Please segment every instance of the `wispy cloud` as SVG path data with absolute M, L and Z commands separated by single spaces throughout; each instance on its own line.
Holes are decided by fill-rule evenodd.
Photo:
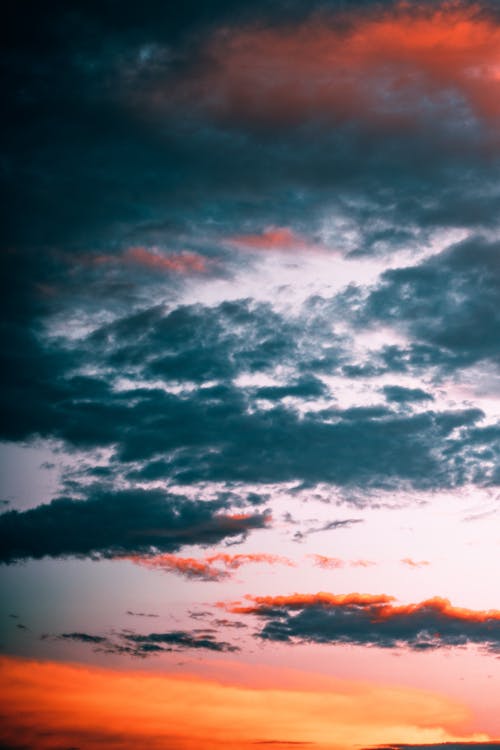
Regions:
M 430 562 L 426 560 L 421 560 L 419 561 L 409 557 L 401 559 L 401 563 L 411 568 L 420 568 L 425 567 L 430 565 Z
M 293 566 L 295 564 L 289 559 L 282 556 L 265 553 L 240 553 L 236 554 L 222 553 L 213 553 L 200 558 L 184 557 L 171 554 L 165 554 L 148 557 L 137 556 L 129 558 L 135 563 L 150 569 L 177 572 L 189 578 L 213 581 L 219 581 L 231 577 L 232 573 L 244 565 L 252 564 L 281 565 Z

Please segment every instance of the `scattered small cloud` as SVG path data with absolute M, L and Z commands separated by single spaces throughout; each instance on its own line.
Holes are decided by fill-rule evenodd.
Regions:
M 415 560 L 409 557 L 401 559 L 401 563 L 408 567 L 413 568 L 420 568 L 429 566 L 431 563 L 426 560 Z
M 126 630 L 108 635 L 89 634 L 84 632 L 75 632 L 63 633 L 51 636 L 46 635 L 42 638 L 50 638 L 54 640 L 73 641 L 91 645 L 99 652 L 104 652 L 109 654 L 126 655 L 143 658 L 164 652 L 181 651 L 186 649 L 205 650 L 216 652 L 234 652 L 240 650 L 235 646 L 226 642 L 217 640 L 210 629 L 199 629 L 195 631 L 176 630 L 165 632 L 157 632 L 146 634 L 141 634 Z

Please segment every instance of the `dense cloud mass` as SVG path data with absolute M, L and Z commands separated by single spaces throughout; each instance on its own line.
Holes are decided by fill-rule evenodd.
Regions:
M 1 438 L 14 443 L 41 438 L 88 454 L 87 465 L 68 488 L 80 496 L 89 480 L 106 483 L 81 505 L 63 497 L 26 514 L 4 513 L 0 523 L 6 529 L 4 561 L 29 555 L 108 554 L 114 548 L 135 553 L 154 541 L 126 542 L 118 531 L 101 540 L 72 532 L 57 538 L 62 520 L 92 511 L 93 519 L 108 517 L 111 501 L 124 508 L 151 483 L 242 485 L 297 483 L 306 488 L 321 483 L 348 491 L 433 490 L 498 484 L 499 422 L 472 399 L 437 399 L 437 388 L 475 380 L 474 367 L 498 368 L 498 163 L 496 65 L 500 28 L 494 4 L 453 3 L 333 2 L 211 3 L 209 13 L 189 3 L 180 10 L 150 1 L 140 14 L 129 7 L 117 22 L 111 3 L 32 8 L 29 35 L 22 18 L 14 9 L 7 17 L 5 66 L 13 101 L 5 120 L 8 230 L 2 259 Z M 335 278 L 353 263 L 378 263 L 378 272 L 337 288 L 305 286 L 295 302 L 293 282 L 279 276 L 307 261 Z M 161 549 L 169 551 L 210 537 L 178 530 Z M 274 281 L 272 291 L 257 292 L 256 273 L 264 268 Z M 108 450 L 108 465 L 92 466 L 95 450 Z M 140 504 L 146 529 L 152 504 L 145 493 Z M 211 539 L 224 538 L 215 520 Z M 48 521 L 55 532 L 41 542 Z
M 253 614 L 263 619 L 264 625 L 258 636 L 266 640 L 286 642 L 308 642 L 338 644 L 352 644 L 385 648 L 407 647 L 419 651 L 476 644 L 497 653 L 500 648 L 500 610 L 477 611 L 452 606 L 448 600 L 437 597 L 417 604 L 397 605 L 393 603 L 394 598 L 386 595 L 353 594 L 337 595 L 325 593 L 312 594 L 295 594 L 288 596 L 250 597 L 252 604 L 238 604 L 230 606 L 230 611 L 241 614 Z
M 441 411 L 429 408 L 413 413 L 397 406 L 430 401 L 421 389 L 384 388 L 388 404 L 343 409 L 336 406 L 334 396 L 319 377 L 327 375 L 345 376 L 346 343 L 328 344 L 321 331 L 324 312 L 302 322 L 274 314 L 268 305 L 255 305 L 244 299 L 214 307 L 181 307 L 166 315 L 158 308 L 148 309 L 93 332 L 78 348 L 64 349 L 64 357 L 70 358 L 66 373 L 54 367 L 45 380 L 28 385 L 22 400 L 17 379 L 14 392 L 5 391 L 6 408 L 12 417 L 5 422 L 5 438 L 38 434 L 58 438 L 80 448 L 113 447 L 117 461 L 113 470 L 124 469 L 129 480 L 145 481 L 172 478 L 183 484 L 202 481 L 259 482 L 328 482 L 341 485 L 390 487 L 400 481 L 419 487 L 450 487 L 474 481 L 484 484 L 493 481 L 491 462 L 481 461 L 475 445 L 486 444 L 492 457 L 498 456 L 498 436 L 495 429 L 480 427 L 484 414 L 477 408 Z M 264 375 L 272 372 L 285 360 L 290 372 L 285 386 L 237 386 L 235 379 L 243 375 Z M 70 374 L 77 367 L 106 368 L 105 375 Z M 326 408 L 320 410 L 309 408 L 313 400 L 323 399 Z M 116 387 L 119 378 L 129 378 L 130 387 Z M 53 350 L 43 356 L 58 358 Z M 150 380 L 151 386 L 133 384 Z M 445 356 L 439 349 L 437 364 Z
M 268 517 L 263 513 L 231 515 L 223 512 L 224 503 L 198 501 L 172 496 L 159 491 L 129 490 L 112 493 L 100 492 L 97 488 L 88 500 L 58 498 L 47 504 L 23 512 L 12 510 L 0 515 L 0 536 L 1 562 L 10 562 L 30 558 L 79 556 L 102 557 L 122 557 L 128 554 L 150 554 L 162 551 L 173 551 L 190 544 L 211 545 L 224 539 L 243 535 L 252 529 L 265 527 Z
M 486 480 L 491 472 L 470 465 L 468 449 L 457 441 L 436 461 L 435 439 L 443 441 L 442 415 L 396 418 L 390 411 L 347 415 L 308 415 L 304 422 L 282 400 L 332 398 L 321 375 L 352 377 L 455 370 L 482 361 L 497 362 L 498 244 L 486 237 L 498 215 L 497 148 L 491 132 L 500 115 L 491 96 L 497 81 L 490 73 L 500 32 L 493 6 L 426 4 L 398 9 L 393 2 L 265 3 L 212 2 L 209 14 L 189 6 L 177 11 L 152 1 L 145 16 L 129 9 L 117 24 L 110 7 L 87 4 L 41 12 L 36 7 L 28 39 L 16 12 L 7 19 L 9 41 L 5 62 L 14 96 L 6 121 L 11 233 L 3 256 L 6 321 L 2 373 L 2 436 L 10 441 L 41 435 L 81 446 L 115 446 L 119 460 L 143 460 L 177 451 L 183 458 L 190 452 L 189 470 L 156 461 L 137 470 L 144 478 L 172 473 L 182 480 L 255 481 L 255 444 L 283 445 L 283 453 L 269 450 L 259 470 L 261 480 L 352 483 L 352 443 L 357 445 L 356 466 L 365 467 L 360 482 L 381 485 L 392 472 L 403 481 L 444 485 Z M 470 236 L 422 263 L 388 270 L 368 293 L 362 288 L 291 317 L 250 299 L 211 305 L 176 305 L 175 298 L 194 275 L 226 279 L 247 263 L 244 253 L 340 251 L 347 256 L 377 256 L 425 246 L 437 232 L 465 230 Z M 407 337 L 407 345 L 384 346 L 364 362 L 353 362 L 350 338 L 335 332 L 348 318 L 356 330 L 392 325 Z M 71 340 L 47 334 L 47 321 L 68 314 L 113 321 Z M 271 373 L 285 362 L 291 367 L 280 384 L 254 386 L 251 399 L 277 408 L 263 413 L 232 382 L 243 373 Z M 116 378 L 191 386 L 217 381 L 220 385 L 174 395 L 157 387 L 116 389 Z M 383 390 L 390 404 L 430 403 L 432 392 L 394 385 Z M 170 303 L 147 308 L 143 302 L 152 291 Z M 470 83 L 471 60 L 482 68 L 481 86 Z M 308 444 L 321 445 L 316 458 L 294 454 Z M 392 435 L 401 449 L 389 474 L 387 457 L 395 448 Z M 228 445 L 221 446 L 218 428 L 224 418 Z M 483 432 L 489 451 L 497 454 L 497 440 Z M 426 42 L 425 24 L 432 24 L 434 38 Z M 207 444 L 218 453 L 207 460 Z M 125 314 L 130 302 L 139 311 Z M 247 64 L 258 57 L 260 68 Z
M 500 320 L 497 303 L 500 291 L 500 267 L 498 261 L 500 245 L 480 237 L 472 237 L 448 248 L 443 252 L 418 265 L 388 271 L 383 274 L 381 284 L 369 296 L 361 312 L 363 324 L 389 323 L 405 329 L 415 343 L 428 347 L 429 363 L 452 368 L 464 367 L 481 362 L 493 362 L 498 365 L 498 345 L 500 330 Z

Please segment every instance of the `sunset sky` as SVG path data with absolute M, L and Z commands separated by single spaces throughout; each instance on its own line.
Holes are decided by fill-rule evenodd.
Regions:
M 0 750 L 255 750 L 259 748 L 333 750 L 500 747 L 500 4 L 494 0 L 272 0 L 20 2 L 4 12 L 1 33 L 5 84 L 1 169 L 3 183 L 0 556 Z

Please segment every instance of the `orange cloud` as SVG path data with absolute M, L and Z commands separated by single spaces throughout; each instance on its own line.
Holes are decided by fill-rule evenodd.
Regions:
M 500 113 L 500 25 L 477 7 L 451 2 L 424 6 L 402 1 L 398 6 L 376 14 L 355 12 L 333 16 L 317 15 L 300 24 L 225 28 L 214 35 L 203 52 L 204 67 L 177 83 L 167 85 L 166 91 L 159 86 L 152 98 L 155 106 L 197 109 L 226 123 L 296 125 L 312 120 L 341 122 L 353 119 L 374 125 L 412 128 L 423 121 L 435 127 L 445 118 L 451 125 L 469 121 L 471 115 L 485 122 L 497 123 Z M 269 229 L 261 239 L 286 244 L 292 240 L 283 229 Z M 254 237 L 255 247 L 260 247 L 259 238 Z
M 318 554 L 312 554 L 307 556 L 313 559 L 315 566 L 325 569 L 338 569 L 349 565 L 352 567 L 362 567 L 364 568 L 376 565 L 376 562 L 369 560 L 362 559 L 347 561 L 345 561 L 339 558 L 331 557 Z
M 238 249 L 247 250 L 276 250 L 281 251 L 308 250 L 312 249 L 317 250 L 321 249 L 321 245 L 308 241 L 303 237 L 293 232 L 290 228 L 284 227 L 270 227 L 257 234 L 250 234 L 236 235 L 227 239 L 226 243 Z
M 421 613 L 430 611 L 452 620 L 473 623 L 500 622 L 500 610 L 474 610 L 453 606 L 447 598 L 434 597 L 415 604 L 401 605 L 394 605 L 395 598 L 384 594 L 377 595 L 354 593 L 337 595 L 326 592 L 320 592 L 315 594 L 295 594 L 279 596 L 246 596 L 253 604 L 245 606 L 238 603 L 231 604 L 227 607 L 231 612 L 243 614 L 257 614 L 272 608 L 285 608 L 291 610 L 303 609 L 308 607 L 341 608 L 359 608 L 368 611 L 372 622 L 381 621 L 405 615 L 417 615 Z
M 263 610 L 275 607 L 284 607 L 288 609 L 300 609 L 313 606 L 323 606 L 327 607 L 336 606 L 380 607 L 394 601 L 394 597 L 383 594 L 377 595 L 354 593 L 337 595 L 325 592 L 320 592 L 316 594 L 296 594 L 281 596 L 246 596 L 255 604 L 248 606 L 243 606 L 237 603 L 227 607 L 231 612 L 243 614 L 257 614 Z
M 387 606 L 382 606 L 373 612 L 375 619 L 380 620 L 385 620 L 403 615 L 408 615 L 413 616 L 430 611 L 440 615 L 448 619 L 458 621 L 465 623 L 480 623 L 495 622 L 500 623 L 500 610 L 491 609 L 489 610 L 474 610 L 463 608 L 453 606 L 448 599 L 439 597 L 434 597 L 419 603 L 396 606 L 391 605 Z
M 132 556 L 128 558 L 133 562 L 147 568 L 160 570 L 177 572 L 191 578 L 198 578 L 204 580 L 211 580 L 215 581 L 227 578 L 229 574 L 225 571 L 211 565 L 207 560 L 188 557 L 182 557 L 172 554 L 159 554 L 152 557 Z
M 345 566 L 345 561 L 339 558 L 331 557 L 323 555 L 317 554 L 311 554 L 307 556 L 313 559 L 315 566 L 325 569 L 337 569 L 341 568 Z
M 83 747 L 87 750 L 131 750 L 142 746 L 154 750 L 247 750 L 260 744 L 280 745 L 308 743 L 320 750 L 345 750 L 361 745 L 403 742 L 414 743 L 489 739 L 486 735 L 463 736 L 469 715 L 463 706 L 441 695 L 417 689 L 338 680 L 319 689 L 254 688 L 223 684 L 203 678 L 109 669 L 2 657 L 0 661 L 0 743 L 5 747 L 28 747 L 40 750 L 62 750 L 69 747 Z M 252 669 L 242 663 L 239 671 Z
M 232 569 L 236 569 L 245 564 L 254 563 L 262 563 L 271 565 L 282 564 L 289 566 L 294 566 L 294 562 L 283 556 L 264 553 L 231 554 L 223 553 L 218 553 L 207 557 L 207 561 L 211 563 L 215 562 L 219 562 Z
M 401 559 L 401 563 L 406 565 L 407 566 L 413 568 L 418 568 L 428 566 L 430 565 L 430 562 L 426 560 L 418 561 L 414 560 L 408 557 L 406 558 Z
M 191 578 L 216 581 L 230 577 L 230 571 L 237 570 L 243 565 L 257 563 L 272 565 L 281 564 L 291 566 L 295 565 L 288 558 L 276 555 L 261 553 L 234 554 L 222 553 L 208 555 L 201 559 L 180 556 L 172 554 L 162 554 L 149 557 L 133 556 L 128 558 L 135 563 L 151 569 L 157 569 L 177 572 Z

